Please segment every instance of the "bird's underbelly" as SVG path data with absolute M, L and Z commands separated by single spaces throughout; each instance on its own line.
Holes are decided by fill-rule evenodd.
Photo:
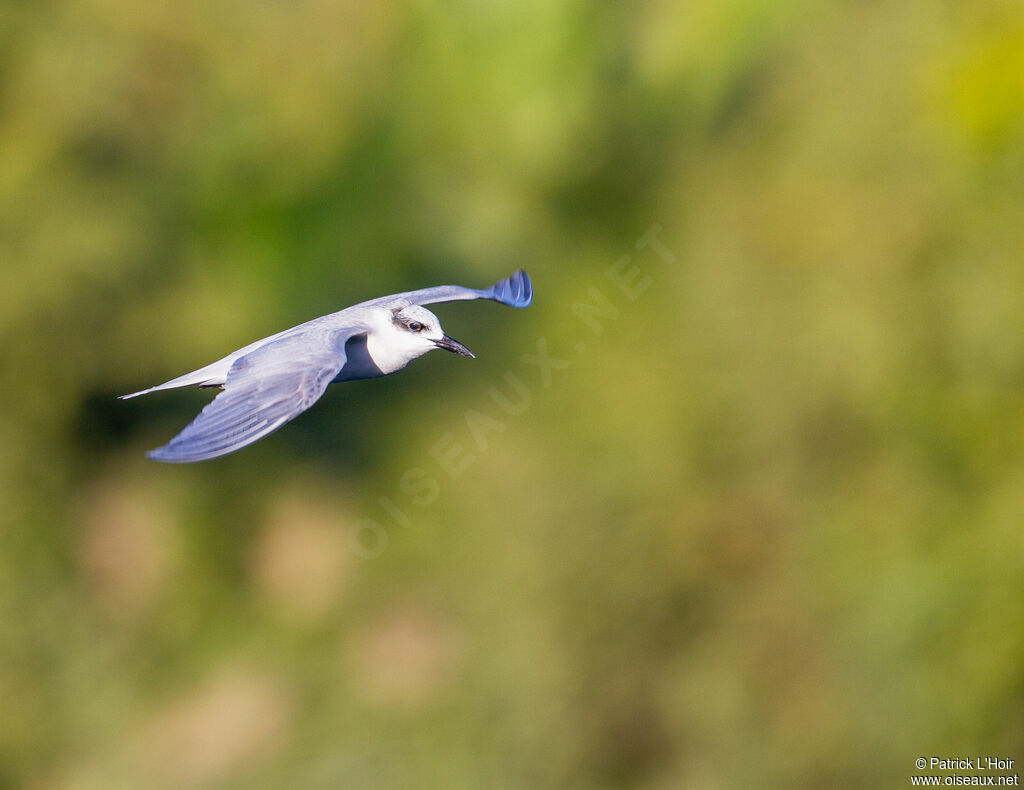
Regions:
M 331 382 L 339 382 L 365 379 L 387 375 L 374 362 L 367 349 L 367 334 L 352 336 L 345 344 L 346 363 Z

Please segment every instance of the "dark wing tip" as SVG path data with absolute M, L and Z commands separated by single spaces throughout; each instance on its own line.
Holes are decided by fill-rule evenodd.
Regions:
M 485 291 L 486 298 L 517 308 L 524 308 L 529 306 L 533 299 L 533 289 L 531 280 L 525 270 L 520 269 L 513 273 L 510 277 L 495 284 Z

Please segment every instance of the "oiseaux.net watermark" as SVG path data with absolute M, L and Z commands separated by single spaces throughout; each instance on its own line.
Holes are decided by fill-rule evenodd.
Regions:
M 635 253 L 623 255 L 605 268 L 598 282 L 588 288 L 586 295 L 572 304 L 570 310 L 579 321 L 581 334 L 570 350 L 552 352 L 545 336 L 537 337 L 532 352 L 521 355 L 518 367 L 507 369 L 497 383 L 487 389 L 486 397 L 477 407 L 465 410 L 459 431 L 445 430 L 426 450 L 432 464 L 412 466 L 399 476 L 394 494 L 379 497 L 380 515 L 376 518 L 365 518 L 353 523 L 349 533 L 349 543 L 355 553 L 365 558 L 373 558 L 383 553 L 389 542 L 389 529 L 412 527 L 414 513 L 433 504 L 440 496 L 444 479 L 455 480 L 475 464 L 481 454 L 491 447 L 495 437 L 508 429 L 510 419 L 522 416 L 535 402 L 537 387 L 544 391 L 553 385 L 557 375 L 571 367 L 575 359 L 588 352 L 588 341 L 603 334 L 607 324 L 620 318 L 624 306 L 636 301 L 655 281 L 649 271 L 652 265 L 675 262 L 676 256 L 661 239 L 662 226 L 655 224 L 635 241 Z
M 915 768 L 922 773 L 910 775 L 910 786 L 933 787 L 1011 787 L 1020 786 L 1019 773 L 1015 772 L 1016 760 L 1008 757 L 971 755 L 973 756 L 922 756 L 915 759 Z

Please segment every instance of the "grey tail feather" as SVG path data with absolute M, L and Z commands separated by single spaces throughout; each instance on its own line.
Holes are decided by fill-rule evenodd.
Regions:
M 223 384 L 201 379 L 190 381 L 183 381 L 177 384 L 178 378 L 165 383 L 125 395 L 118 396 L 118 399 L 124 400 L 133 398 L 153 392 L 169 389 L 191 386 L 197 386 L 203 388 L 223 387 Z

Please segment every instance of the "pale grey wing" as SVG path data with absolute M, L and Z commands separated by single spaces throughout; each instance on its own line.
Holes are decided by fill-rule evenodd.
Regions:
M 321 397 L 328 385 L 346 363 L 345 344 L 349 338 L 365 331 L 365 327 L 351 327 L 340 331 L 303 333 L 287 336 L 260 347 L 235 361 L 227 374 L 224 390 L 202 410 L 199 416 L 166 445 L 148 453 L 148 457 L 160 461 L 181 463 L 207 460 L 234 452 L 266 436 L 307 409 Z
M 528 307 L 532 303 L 533 290 L 530 278 L 524 270 L 518 270 L 509 277 L 498 282 L 486 289 L 476 289 L 453 285 L 438 286 L 394 295 L 375 300 L 368 304 L 374 305 L 395 302 L 422 305 L 461 300 L 487 299 L 518 308 Z

